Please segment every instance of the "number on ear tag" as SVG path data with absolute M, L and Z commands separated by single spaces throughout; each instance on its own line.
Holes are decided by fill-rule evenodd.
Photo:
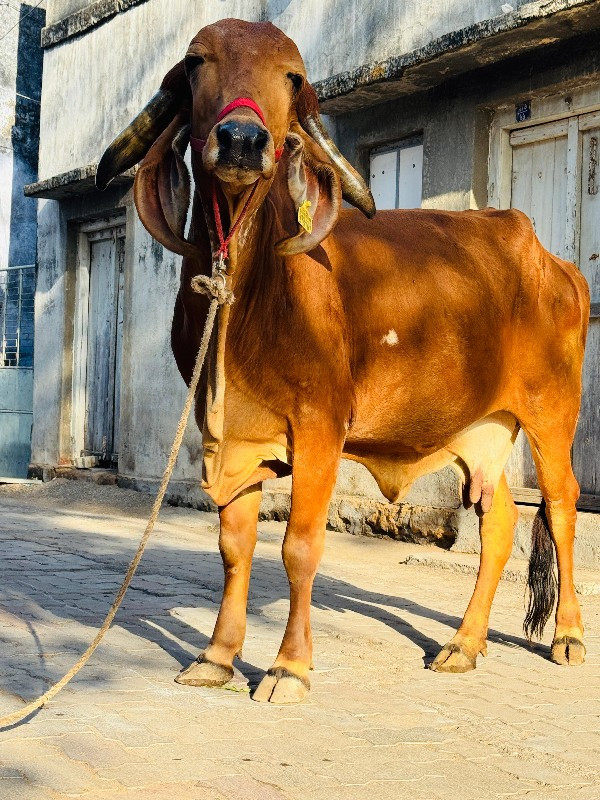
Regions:
M 300 225 L 306 232 L 310 233 L 312 232 L 313 224 L 312 218 L 308 209 L 312 206 L 311 201 L 307 200 L 303 203 L 302 203 L 298 209 L 298 222 Z

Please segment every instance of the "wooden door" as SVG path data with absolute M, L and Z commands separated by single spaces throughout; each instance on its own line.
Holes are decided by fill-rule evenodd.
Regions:
M 567 212 L 567 147 L 568 121 L 560 121 L 520 130 L 512 134 L 510 141 L 513 155 L 511 207 L 519 209 L 529 216 L 540 240 L 545 247 L 556 254 L 565 257 L 565 239 Z M 528 442 L 521 430 L 506 468 L 509 483 L 512 487 L 537 489 L 537 477 Z
M 600 499 L 600 268 L 600 198 L 598 191 L 600 172 L 597 167 L 598 140 L 600 133 L 600 112 L 516 130 L 510 136 L 512 159 L 511 206 L 525 212 L 531 219 L 540 241 L 550 252 L 579 264 L 590 285 L 593 306 L 585 360 L 582 404 L 579 425 L 573 449 L 574 470 L 581 487 L 582 496 L 579 506 L 597 510 Z M 507 466 L 507 476 L 516 499 L 537 501 L 540 496 L 534 464 L 526 437 L 521 431 Z
M 590 288 L 592 307 L 583 374 L 583 397 L 579 424 L 573 450 L 573 464 L 583 494 L 599 496 L 600 492 L 600 167 L 599 163 L 600 145 L 600 112 L 579 117 L 579 126 L 581 133 L 581 168 L 579 265 L 588 282 Z
M 104 220 L 82 226 L 80 238 L 80 260 L 78 274 L 78 309 L 76 317 L 73 416 L 74 458 L 86 456 L 95 458 L 97 463 L 107 465 L 114 464 L 118 460 L 121 362 L 123 312 L 123 277 L 125 234 L 124 225 Z

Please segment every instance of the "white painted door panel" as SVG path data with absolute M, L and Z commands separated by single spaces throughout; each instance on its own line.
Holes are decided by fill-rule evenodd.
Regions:
M 552 123 L 548 126 L 537 126 L 536 134 L 540 139 L 526 142 L 513 148 L 512 198 L 511 206 L 527 214 L 531 219 L 539 239 L 548 250 L 562 257 L 564 253 L 567 210 L 567 143 L 566 126 L 551 128 Z M 537 488 L 537 477 L 534 463 L 525 434 L 521 430 L 506 468 L 509 484 L 516 487 Z
M 371 163 L 370 167 L 371 177 L 370 186 L 375 202 L 377 209 L 394 209 L 396 206 L 397 174 L 397 150 L 374 154 L 371 158 Z
M 398 195 L 398 208 L 420 208 L 422 200 L 423 147 L 423 144 L 402 148 L 399 154 Z

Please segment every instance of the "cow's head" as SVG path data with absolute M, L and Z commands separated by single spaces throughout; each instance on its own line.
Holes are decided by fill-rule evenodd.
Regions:
M 282 254 L 305 252 L 315 247 L 333 229 L 343 197 L 371 218 L 375 212 L 373 199 L 363 180 L 339 152 L 320 120 L 316 93 L 307 81 L 304 64 L 295 44 L 272 24 L 223 20 L 201 30 L 191 42 L 186 57 L 167 74 L 158 93 L 107 149 L 99 164 L 96 183 L 103 190 L 114 177 L 144 159 L 136 176 L 135 197 L 140 217 L 152 235 L 166 247 L 183 255 L 193 255 L 193 246 L 183 238 L 191 183 L 182 157 L 191 139 L 193 151 L 192 164 L 197 183 L 213 175 L 232 207 L 259 181 L 264 190 L 256 192 L 254 203 L 261 203 L 275 174 L 279 158 L 285 149 L 288 187 L 296 208 L 309 199 L 313 218 L 313 233 L 302 231 L 277 245 Z

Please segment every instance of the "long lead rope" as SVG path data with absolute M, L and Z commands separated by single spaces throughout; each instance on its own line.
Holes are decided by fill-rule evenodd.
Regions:
M 109 629 L 140 562 L 149 538 L 153 531 L 176 461 L 182 442 L 185 430 L 197 391 L 198 385 L 214 326 L 219 305 L 233 302 L 233 295 L 225 289 L 224 280 L 220 286 L 218 280 L 222 275 L 218 274 L 212 278 L 200 276 L 193 281 L 194 290 L 208 295 L 212 298 L 185 403 L 179 422 L 167 464 L 154 502 L 149 520 L 121 587 L 100 629 L 91 644 L 68 672 L 46 692 L 19 710 L 0 718 L 0 729 L 18 723 L 43 706 L 58 694 L 84 666 L 95 651 Z

